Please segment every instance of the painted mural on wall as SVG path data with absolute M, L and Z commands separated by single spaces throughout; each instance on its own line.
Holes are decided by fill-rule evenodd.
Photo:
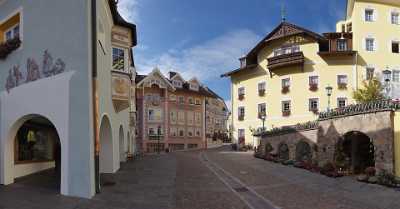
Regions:
M 34 58 L 28 58 L 26 65 L 26 77 L 25 81 L 19 65 L 15 65 L 9 70 L 9 74 L 7 78 L 6 77 L 6 81 L 5 88 L 9 94 L 10 90 L 23 84 L 39 80 L 39 79 L 53 76 L 64 72 L 66 68 L 66 64 L 62 59 L 58 58 L 55 62 L 52 56 L 47 49 L 45 50 L 43 55 L 42 66 L 41 71 L 39 65 Z

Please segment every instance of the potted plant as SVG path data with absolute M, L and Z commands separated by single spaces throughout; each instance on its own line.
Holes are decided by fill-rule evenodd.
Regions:
M 243 94 L 239 94 L 239 100 L 244 100 L 245 95 Z
M 309 85 L 309 89 L 310 91 L 314 91 L 314 92 L 318 90 L 318 84 L 315 84 L 313 83 Z
M 13 51 L 19 48 L 21 44 L 21 41 L 19 37 L 15 37 L 15 38 L 8 40 L 0 45 L 0 59 L 4 59 Z
M 239 121 L 243 121 L 244 119 L 244 115 L 239 115 L 238 118 Z
M 282 89 L 281 93 L 282 92 L 284 94 L 288 93 L 290 91 L 290 87 L 288 86 L 283 86 Z
M 265 94 L 265 89 L 259 89 L 258 92 L 259 96 L 264 96 Z
M 287 117 L 291 115 L 291 111 L 289 109 L 288 111 L 284 111 L 282 112 L 282 116 Z
M 347 89 L 347 83 L 338 83 L 338 88 L 342 90 L 343 90 Z

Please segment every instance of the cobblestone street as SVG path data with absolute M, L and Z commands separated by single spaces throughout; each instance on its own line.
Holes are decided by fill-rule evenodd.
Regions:
M 400 209 L 400 192 L 379 186 L 358 183 L 350 178 L 332 179 L 303 170 L 271 163 L 258 159 L 253 158 L 252 153 L 245 153 L 231 152 L 227 147 L 203 152 L 197 151 L 147 156 L 138 160 L 124 164 L 119 172 L 111 177 L 116 181 L 116 185 L 104 187 L 102 193 L 89 200 L 65 197 L 57 194 L 49 185 L 34 184 L 28 179 L 9 186 L 0 186 L 0 209 L 116 209 L 220 209 L 267 209 L 271 208 L 294 209 L 306 208 L 327 209 Z

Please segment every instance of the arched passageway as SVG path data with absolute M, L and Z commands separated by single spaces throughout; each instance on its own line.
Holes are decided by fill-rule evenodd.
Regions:
M 121 125 L 119 129 L 119 150 L 120 162 L 125 162 L 126 160 L 126 158 L 125 143 L 126 145 L 125 140 L 123 126 Z
M 109 119 L 107 116 L 103 116 L 100 126 L 100 150 L 99 157 L 100 173 L 112 173 L 114 172 L 113 167 L 113 142 L 111 124 Z
M 299 141 L 296 145 L 296 161 L 303 162 L 311 162 L 312 160 L 312 153 L 310 145 L 307 142 L 303 141 Z
M 359 174 L 364 172 L 366 168 L 371 167 L 375 167 L 375 153 L 373 141 L 365 134 L 361 132 L 353 131 L 345 134 L 343 138 L 338 142 L 337 147 L 337 152 L 335 157 L 336 162 L 340 165 L 354 174 Z
M 61 181 L 63 173 L 61 168 L 62 164 L 62 150 L 61 141 L 57 130 L 53 123 L 45 117 L 38 115 L 31 115 L 22 118 L 10 129 L 10 139 L 12 142 L 13 149 L 11 153 L 11 160 L 9 169 L 12 169 L 12 177 L 16 183 L 34 187 L 57 191 L 59 193 L 61 189 Z

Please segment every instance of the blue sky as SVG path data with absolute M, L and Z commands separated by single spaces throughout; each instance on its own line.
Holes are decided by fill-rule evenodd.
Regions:
M 138 45 L 135 49 L 135 60 L 138 72 L 142 74 L 150 72 L 156 65 L 164 73 L 173 70 L 180 72 L 186 80 L 194 76 L 228 101 L 230 98 L 230 80 L 219 78 L 222 73 L 238 68 L 239 64 L 238 58 L 245 54 L 281 22 L 281 6 L 283 1 L 286 8 L 287 21 L 320 33 L 334 31 L 336 22 L 344 17 L 346 0 L 120 0 L 119 7 L 120 11 L 125 18 L 135 23 L 138 28 Z

